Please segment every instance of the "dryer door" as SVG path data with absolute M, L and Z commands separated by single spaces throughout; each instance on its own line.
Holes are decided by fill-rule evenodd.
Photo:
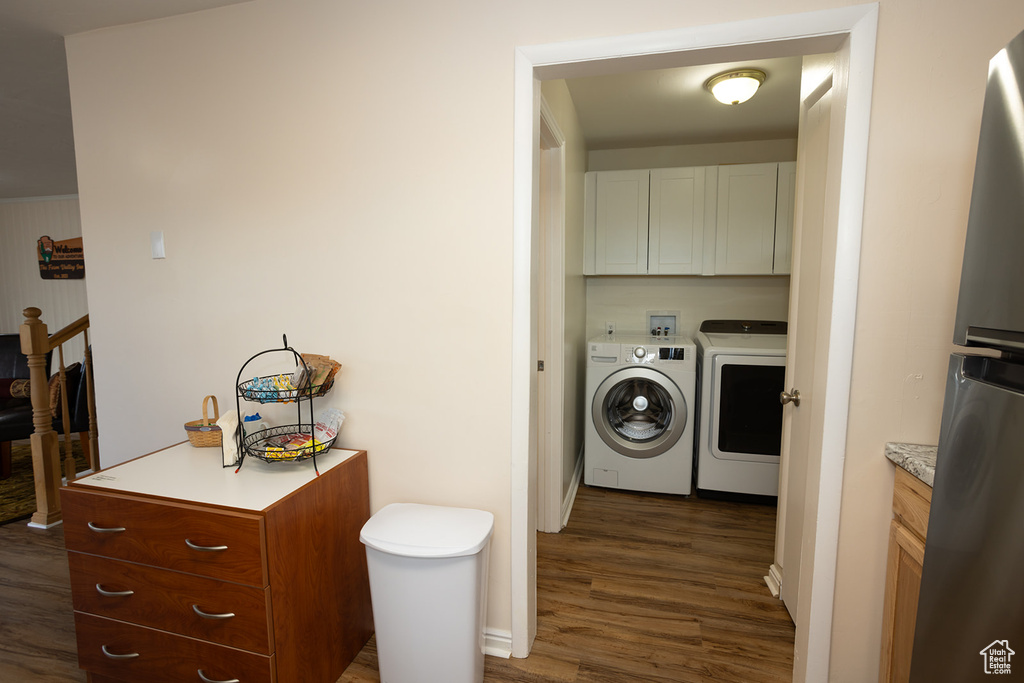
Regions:
M 782 405 L 779 400 L 779 393 L 784 390 L 785 366 L 786 358 L 781 356 L 732 355 L 716 354 L 711 371 L 710 431 L 708 435 L 710 452 L 716 459 L 754 462 L 779 463 L 782 427 Z
M 682 393 L 677 385 L 665 375 L 648 367 L 629 367 L 612 373 L 600 384 L 593 397 L 592 418 L 596 431 L 608 446 L 625 457 L 648 458 L 663 454 L 677 443 L 685 430 L 688 410 Z

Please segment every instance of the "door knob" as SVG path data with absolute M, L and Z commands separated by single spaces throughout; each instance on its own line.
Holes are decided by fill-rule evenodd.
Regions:
M 791 393 L 784 391 L 780 392 L 780 403 L 784 404 L 793 403 L 795 407 L 800 405 L 800 394 L 799 390 L 794 388 Z

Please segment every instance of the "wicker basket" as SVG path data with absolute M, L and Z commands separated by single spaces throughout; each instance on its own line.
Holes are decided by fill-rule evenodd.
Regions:
M 216 396 L 211 395 L 204 398 L 202 406 L 203 419 L 187 422 L 183 424 L 192 447 L 220 447 L 222 442 L 222 429 L 214 423 L 219 419 L 219 408 Z M 211 420 L 208 416 L 208 403 L 212 399 L 213 403 L 214 416 Z

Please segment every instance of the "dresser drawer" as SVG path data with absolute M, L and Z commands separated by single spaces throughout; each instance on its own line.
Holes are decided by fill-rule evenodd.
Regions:
M 124 681 L 162 683 L 204 682 L 203 675 L 209 681 L 238 681 L 246 683 L 272 683 L 276 681 L 274 658 L 130 624 L 76 612 L 75 617 L 80 667 L 99 676 Z
M 61 489 L 66 548 L 70 550 L 166 568 L 259 587 L 268 585 L 263 516 L 168 502 L 162 502 L 79 488 L 66 487 Z
M 270 589 L 247 586 L 75 552 L 68 552 L 74 610 L 160 629 L 221 644 L 269 655 L 273 652 L 270 606 Z

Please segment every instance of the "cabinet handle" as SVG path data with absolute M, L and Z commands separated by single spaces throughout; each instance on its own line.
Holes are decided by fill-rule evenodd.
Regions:
M 202 669 L 196 670 L 201 681 L 205 683 L 240 683 L 239 679 L 220 680 L 212 679 L 205 675 Z
M 185 542 L 188 547 L 194 550 L 207 552 L 220 551 L 228 550 L 228 546 L 224 545 L 216 546 L 203 546 L 192 543 L 189 538 L 188 540 L 186 537 Z
M 107 646 L 103 645 L 101 649 L 104 655 L 109 658 L 115 660 L 124 660 L 133 659 L 141 656 L 137 653 L 117 654 L 110 652 Z
M 134 594 L 134 590 L 114 591 L 110 591 L 103 588 L 101 584 L 97 583 L 95 587 L 99 594 L 106 597 L 126 597 Z
M 203 618 L 208 619 L 220 620 L 229 619 L 235 617 L 235 613 L 225 613 L 217 614 L 205 612 L 199 609 L 197 605 L 193 604 L 192 607 L 194 613 Z
M 87 525 L 89 529 L 95 532 L 100 533 L 120 533 L 126 531 L 126 527 L 100 527 L 96 525 L 92 522 L 88 522 Z

